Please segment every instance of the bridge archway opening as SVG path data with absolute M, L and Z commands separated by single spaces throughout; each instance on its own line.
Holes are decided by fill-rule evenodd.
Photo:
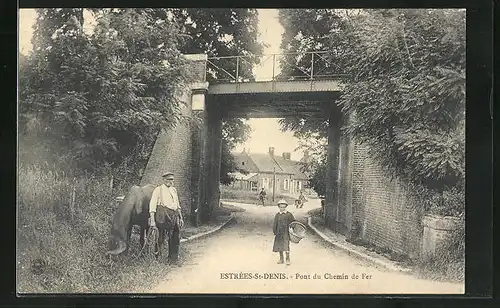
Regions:
M 160 176 L 161 170 L 168 169 L 179 174 L 178 188 L 182 199 L 182 204 L 191 204 L 182 208 L 190 212 L 192 220 L 195 224 L 208 222 L 213 211 L 220 204 L 219 191 L 222 137 L 222 123 L 224 119 L 243 117 L 254 118 L 283 118 L 291 116 L 328 117 L 328 143 L 325 206 L 325 220 L 329 226 L 335 228 L 337 211 L 339 202 L 339 154 L 342 114 L 337 102 L 341 92 L 344 75 L 340 74 L 334 63 L 330 63 L 325 52 L 313 52 L 300 55 L 291 55 L 303 63 L 310 63 L 309 68 L 293 67 L 289 70 L 276 71 L 274 66 L 280 56 L 273 55 L 271 78 L 257 80 L 253 78 L 251 66 L 247 56 L 225 57 L 217 58 L 234 64 L 217 66 L 216 60 L 203 54 L 185 55 L 187 62 L 192 63 L 193 80 L 181 98 L 185 104 L 182 113 L 192 121 L 188 123 L 181 123 L 174 128 L 159 134 L 140 183 L 155 183 Z M 286 56 L 280 65 L 288 64 Z M 220 72 L 214 72 L 214 67 L 218 68 Z
M 222 120 L 233 118 L 270 118 L 305 117 L 323 118 L 328 120 L 328 143 L 325 205 L 324 218 L 331 226 L 335 225 L 339 199 L 338 194 L 339 147 L 340 141 L 342 113 L 336 102 L 340 95 L 338 80 L 322 80 L 320 88 L 314 81 L 307 81 L 296 81 L 278 82 L 274 81 L 262 82 L 248 82 L 244 84 L 222 83 L 211 85 L 210 84 L 204 98 L 205 104 L 204 116 L 206 120 L 206 137 L 204 170 L 199 172 L 207 180 L 201 180 L 199 184 L 206 183 L 205 187 L 201 188 L 198 197 L 198 216 L 201 221 L 207 221 L 213 209 L 220 205 L 220 192 L 219 188 L 220 176 L 220 166 L 222 139 Z

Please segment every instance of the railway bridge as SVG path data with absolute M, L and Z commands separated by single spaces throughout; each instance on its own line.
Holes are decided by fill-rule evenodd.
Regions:
M 329 61 L 328 51 L 290 54 L 278 54 L 208 58 L 205 54 L 184 55 L 191 64 L 196 80 L 185 94 L 182 100 L 185 104 L 183 108 L 184 121 L 178 124 L 174 129 L 160 133 L 155 144 L 142 179 L 142 184 L 160 182 L 160 174 L 166 170 L 171 170 L 176 173 L 176 183 L 184 212 L 191 214 L 194 222 L 202 223 L 208 220 L 213 209 L 219 205 L 219 189 L 222 136 L 222 123 L 224 119 L 237 117 L 262 118 L 281 118 L 293 116 L 308 116 L 328 119 L 328 170 L 326 180 L 325 217 L 328 223 L 334 228 L 337 221 L 339 201 L 339 142 L 341 133 L 340 128 L 343 118 L 342 113 L 336 102 L 341 91 L 343 74 Z M 269 75 L 259 74 L 261 79 L 256 79 L 252 71 L 256 63 L 268 70 Z M 288 63 L 290 56 L 302 59 L 302 63 L 311 63 L 305 68 Z

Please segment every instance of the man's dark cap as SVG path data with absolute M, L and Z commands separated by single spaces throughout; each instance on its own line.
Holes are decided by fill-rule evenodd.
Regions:
M 163 174 L 162 177 L 164 178 L 168 177 L 169 178 L 174 178 L 174 173 L 172 172 L 167 172 Z

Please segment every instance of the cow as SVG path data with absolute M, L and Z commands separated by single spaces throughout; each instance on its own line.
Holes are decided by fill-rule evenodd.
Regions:
M 148 230 L 149 204 L 154 190 L 156 186 L 149 184 L 142 187 L 136 186 L 132 186 L 130 190 L 119 206 L 113 218 L 110 235 L 109 244 L 110 248 L 116 247 L 108 252 L 109 255 L 119 255 L 123 253 L 127 254 L 129 250 L 132 227 L 137 224 L 140 228 L 140 244 L 142 248 L 145 240 L 145 235 Z M 170 233 L 173 228 L 173 224 L 157 225 L 159 233 L 159 239 L 154 252 L 158 254 L 165 239 L 166 233 Z

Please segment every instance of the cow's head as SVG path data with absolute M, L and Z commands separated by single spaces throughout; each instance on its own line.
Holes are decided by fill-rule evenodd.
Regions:
M 126 250 L 127 246 L 126 242 L 119 238 L 115 236 L 110 236 L 108 243 L 108 246 L 111 250 L 108 251 L 107 254 L 112 255 L 118 255 L 122 253 Z

